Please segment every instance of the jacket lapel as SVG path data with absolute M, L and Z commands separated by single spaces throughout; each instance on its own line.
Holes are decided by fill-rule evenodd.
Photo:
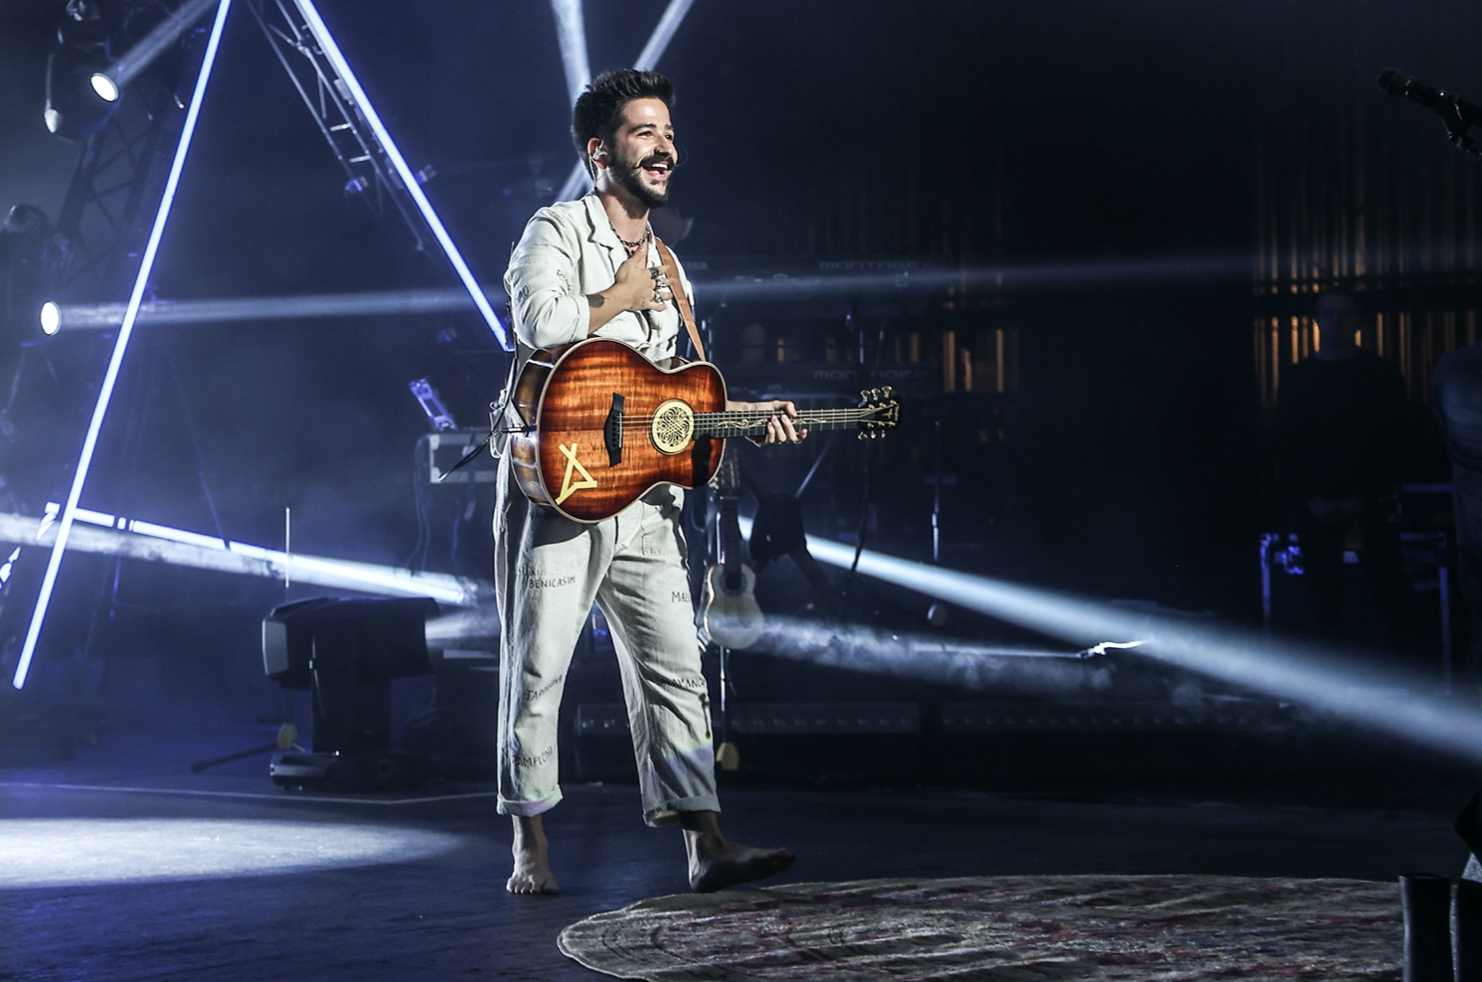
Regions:
M 618 238 L 597 195 L 592 192 L 581 199 L 584 206 L 589 226 L 588 241 L 606 249 L 611 263 L 611 271 L 615 272 L 617 268 L 627 257 L 627 253 Z

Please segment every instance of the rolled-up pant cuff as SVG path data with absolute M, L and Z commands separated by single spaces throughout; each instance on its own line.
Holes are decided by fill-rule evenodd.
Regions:
M 646 810 L 644 818 L 647 825 L 654 827 L 664 827 L 678 824 L 680 820 L 680 812 L 691 811 L 720 811 L 718 796 L 714 794 L 706 794 L 669 801 L 665 807 Z
M 551 795 L 543 799 L 534 801 L 510 800 L 499 796 L 497 803 L 498 813 L 524 817 L 533 817 L 553 809 L 562 799 L 562 793 L 558 790 Z

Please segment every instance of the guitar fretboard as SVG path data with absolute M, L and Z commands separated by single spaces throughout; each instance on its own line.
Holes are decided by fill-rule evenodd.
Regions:
M 724 438 L 754 436 L 765 434 L 767 423 L 776 413 L 745 410 L 728 410 L 715 412 L 694 413 L 694 435 Z M 828 430 L 856 428 L 866 421 L 882 415 L 888 407 L 872 406 L 849 408 L 800 411 L 792 420 L 795 427 L 813 430 Z M 623 418 L 623 428 L 648 428 L 653 417 L 634 414 Z
M 697 413 L 695 417 L 696 435 L 722 437 L 741 437 L 765 434 L 767 423 L 776 413 L 739 410 Z M 792 420 L 794 427 L 821 430 L 854 428 L 880 413 L 880 407 L 855 408 L 800 411 Z

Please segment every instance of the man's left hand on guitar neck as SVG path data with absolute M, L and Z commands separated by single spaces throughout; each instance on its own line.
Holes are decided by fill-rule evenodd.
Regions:
M 807 428 L 797 429 L 791 420 L 798 415 L 795 405 L 790 401 L 779 400 L 759 402 L 743 402 L 728 400 L 725 408 L 729 411 L 769 411 L 775 413 L 768 421 L 765 434 L 759 437 L 748 437 L 752 442 L 759 446 L 780 443 L 800 443 L 807 435 Z

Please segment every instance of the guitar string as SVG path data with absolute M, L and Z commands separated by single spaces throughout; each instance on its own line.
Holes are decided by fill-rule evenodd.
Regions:
M 748 430 L 764 427 L 770 416 L 757 418 L 717 419 L 712 415 L 695 414 L 694 425 L 696 430 Z M 799 416 L 793 420 L 795 425 L 827 427 L 831 424 L 844 425 L 871 421 L 868 414 L 854 414 L 844 415 L 832 414 L 828 416 Z M 636 430 L 647 429 L 654 417 L 625 417 L 622 428 Z
M 698 414 L 694 421 L 694 430 L 707 432 L 728 431 L 746 431 L 763 428 L 770 417 L 729 419 L 701 418 Z M 796 426 L 828 428 L 873 422 L 867 415 L 832 415 L 828 417 L 801 417 L 793 419 Z M 624 420 L 623 430 L 643 430 L 650 427 L 653 417 L 639 417 Z M 878 424 L 889 425 L 887 420 L 872 420 Z
M 799 414 L 799 418 L 813 418 L 831 415 L 858 415 L 879 412 L 888 407 L 855 407 L 843 409 L 802 410 Z M 722 416 L 738 416 L 763 411 L 755 410 L 724 410 L 722 411 L 704 411 L 692 413 L 697 418 L 710 418 Z M 639 414 L 625 414 L 625 418 L 638 418 Z M 765 413 L 769 416 L 774 414 Z
M 767 425 L 769 417 L 751 420 L 709 421 L 694 421 L 694 427 L 700 429 L 718 428 L 723 429 L 747 428 Z M 841 426 L 872 421 L 865 419 L 838 419 L 816 420 L 793 420 L 795 426 Z M 628 421 L 623 424 L 625 429 L 648 429 L 652 424 L 648 421 Z
M 870 415 L 880 413 L 881 409 L 855 409 L 853 410 L 811 410 L 800 412 L 794 420 L 805 423 L 863 419 Z M 718 422 L 724 425 L 727 417 L 738 420 L 747 418 L 746 411 L 729 411 L 693 413 L 696 422 L 714 423 Z M 625 425 L 637 422 L 647 423 L 655 419 L 654 415 L 625 414 L 623 418 Z M 767 414 L 763 419 L 770 418 L 771 414 Z

